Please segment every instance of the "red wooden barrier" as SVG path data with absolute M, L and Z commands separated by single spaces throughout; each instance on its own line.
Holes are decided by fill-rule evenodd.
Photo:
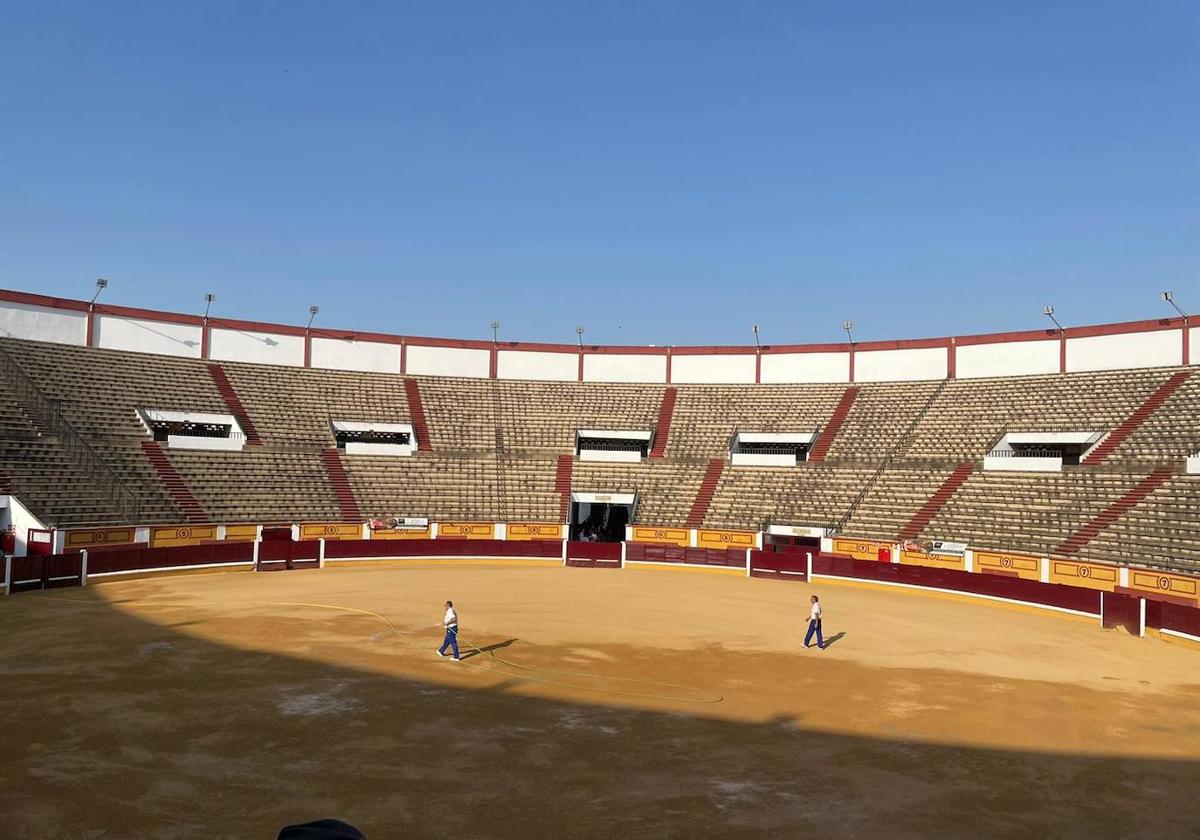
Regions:
M 802 581 L 807 580 L 807 557 L 804 553 L 752 550 L 750 556 L 750 576 L 757 577 Z
M 82 585 L 82 554 L 77 552 L 63 554 L 30 555 L 12 558 L 12 582 L 11 591 L 16 592 L 76 586 Z
M 428 557 L 455 557 L 494 558 L 516 557 L 561 558 L 561 542 L 541 540 L 525 541 L 475 540 L 448 538 L 432 540 L 356 540 L 334 541 L 326 543 L 325 554 L 326 559 Z
M 1146 627 L 1183 633 L 1200 639 L 1200 609 L 1161 601 L 1155 601 L 1147 600 L 1146 605 Z
M 257 568 L 262 571 L 288 570 L 306 568 L 318 568 L 319 562 L 320 542 L 316 540 L 298 541 L 273 540 L 260 542 Z
M 566 566 L 590 568 L 620 568 L 621 562 L 621 543 L 611 543 L 571 541 L 567 544 Z
M 628 543 L 626 549 L 626 561 L 637 562 L 672 563 L 745 568 L 745 549 L 714 549 L 640 543 Z
M 129 548 L 109 550 L 88 554 L 88 577 L 140 571 L 246 563 L 253 560 L 253 543 L 220 542 L 202 545 L 161 548 Z

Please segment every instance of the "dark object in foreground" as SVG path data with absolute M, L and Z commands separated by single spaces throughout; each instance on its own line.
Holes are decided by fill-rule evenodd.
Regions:
M 279 832 L 278 840 L 365 840 L 365 835 L 351 825 L 336 819 L 324 819 L 286 827 Z

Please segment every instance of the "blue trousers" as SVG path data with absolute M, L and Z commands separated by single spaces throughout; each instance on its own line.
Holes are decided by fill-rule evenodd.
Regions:
M 824 645 L 822 633 L 821 620 L 810 620 L 808 630 L 804 640 L 804 645 L 806 648 L 810 646 L 810 642 L 814 634 L 816 635 L 818 647 L 823 649 Z
M 444 653 L 447 647 L 452 648 L 454 658 L 459 658 L 459 651 L 457 641 L 457 626 L 447 627 L 445 638 L 441 646 L 438 650 L 439 653 Z

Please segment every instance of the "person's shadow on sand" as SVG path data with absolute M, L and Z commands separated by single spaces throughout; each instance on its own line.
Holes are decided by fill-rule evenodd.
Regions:
M 824 642 L 825 648 L 828 648 L 845 637 L 847 632 L 841 631 L 836 634 L 825 639 Z
M 461 659 L 468 659 L 473 657 L 505 648 L 519 640 L 513 638 L 505 641 L 496 643 L 478 648 L 473 648 L 469 651 L 463 653 Z

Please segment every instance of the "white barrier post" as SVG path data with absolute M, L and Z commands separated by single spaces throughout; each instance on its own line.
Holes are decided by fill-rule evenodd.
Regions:
M 1105 592 L 1102 590 L 1100 590 L 1100 619 L 1101 629 L 1104 625 L 1105 609 Z
M 1139 598 L 1139 630 L 1138 634 L 1140 638 L 1145 636 L 1146 616 L 1146 598 Z
M 261 531 L 259 537 L 253 544 L 253 552 L 252 556 L 253 566 L 253 571 L 258 571 L 259 567 L 259 552 L 261 544 Z
M 806 556 L 806 579 L 811 582 L 812 578 L 812 553 L 807 551 Z
M 752 549 L 747 548 L 746 551 L 746 576 L 749 577 L 751 576 L 751 555 Z
M 562 564 L 565 567 L 567 564 L 567 548 L 568 540 L 564 538 L 562 542 L 561 554 Z
M 325 548 L 326 542 L 324 538 L 320 538 L 318 541 L 318 568 L 322 570 L 325 566 Z
M 88 569 L 88 551 L 84 548 L 81 552 L 81 587 L 86 587 L 87 583 Z
M 6 554 L 5 559 L 5 582 L 4 587 L 5 595 L 11 595 L 12 573 L 12 557 Z
M 627 544 L 625 541 L 621 542 L 620 562 L 620 566 L 623 570 L 626 566 Z

